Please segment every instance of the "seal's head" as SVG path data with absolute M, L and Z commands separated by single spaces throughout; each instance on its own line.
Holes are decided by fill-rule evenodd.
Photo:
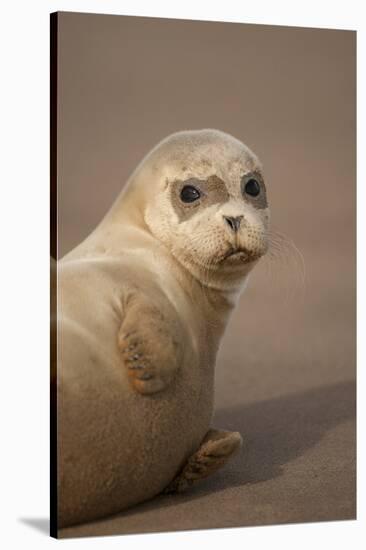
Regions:
M 215 130 L 208 130 L 178 132 L 165 139 L 145 158 L 131 182 L 131 190 L 140 194 L 139 207 L 148 229 L 193 275 L 211 286 L 224 287 L 237 286 L 267 249 L 267 239 L 269 215 L 265 184 L 259 160 L 244 144 L 228 134 Z

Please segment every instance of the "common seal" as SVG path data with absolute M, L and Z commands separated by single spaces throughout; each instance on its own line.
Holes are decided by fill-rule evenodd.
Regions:
M 180 491 L 221 467 L 241 444 L 241 434 L 210 428 L 213 408 L 215 358 L 230 315 L 252 268 L 266 251 L 269 216 L 265 185 L 259 160 L 243 143 L 221 131 L 207 130 L 177 132 L 158 144 L 142 161 L 102 222 L 84 241 L 61 260 L 58 267 L 58 450 L 58 518 L 60 527 L 96 519 L 114 513 L 166 491 Z

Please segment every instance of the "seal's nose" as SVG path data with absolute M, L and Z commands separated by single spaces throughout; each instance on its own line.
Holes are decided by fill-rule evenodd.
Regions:
M 242 218 L 243 218 L 242 214 L 241 216 L 234 217 L 228 216 L 223 216 L 223 217 L 225 221 L 229 226 L 233 232 L 237 232 L 239 230 Z

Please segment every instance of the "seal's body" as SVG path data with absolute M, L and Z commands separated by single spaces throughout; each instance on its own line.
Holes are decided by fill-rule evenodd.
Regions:
M 125 189 L 103 221 L 87 239 L 59 262 L 58 277 L 58 467 L 59 526 L 65 526 L 115 513 L 166 490 L 179 491 L 219 468 L 241 443 L 240 434 L 210 429 L 213 406 L 213 389 L 215 357 L 231 312 L 251 269 L 267 249 L 268 211 L 264 185 L 258 160 L 244 145 L 230 136 L 214 130 L 175 133 L 156 147 L 135 171 Z

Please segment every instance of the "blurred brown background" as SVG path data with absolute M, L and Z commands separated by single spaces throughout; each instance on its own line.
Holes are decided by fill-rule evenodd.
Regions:
M 110 519 L 61 531 L 61 536 L 155 531 L 355 518 L 355 158 L 355 76 L 356 36 L 355 32 L 297 28 L 66 13 L 59 14 L 59 129 L 58 144 L 59 252 L 61 257 L 89 234 L 104 215 L 138 162 L 160 139 L 177 130 L 209 127 L 221 129 L 242 140 L 258 154 L 264 165 L 274 228 L 290 238 L 301 252 L 305 266 L 295 249 L 287 245 L 276 260 L 264 259 L 256 269 L 227 332 L 218 360 L 216 394 L 216 427 L 242 431 L 247 446 L 223 471 L 182 496 L 162 496 Z

